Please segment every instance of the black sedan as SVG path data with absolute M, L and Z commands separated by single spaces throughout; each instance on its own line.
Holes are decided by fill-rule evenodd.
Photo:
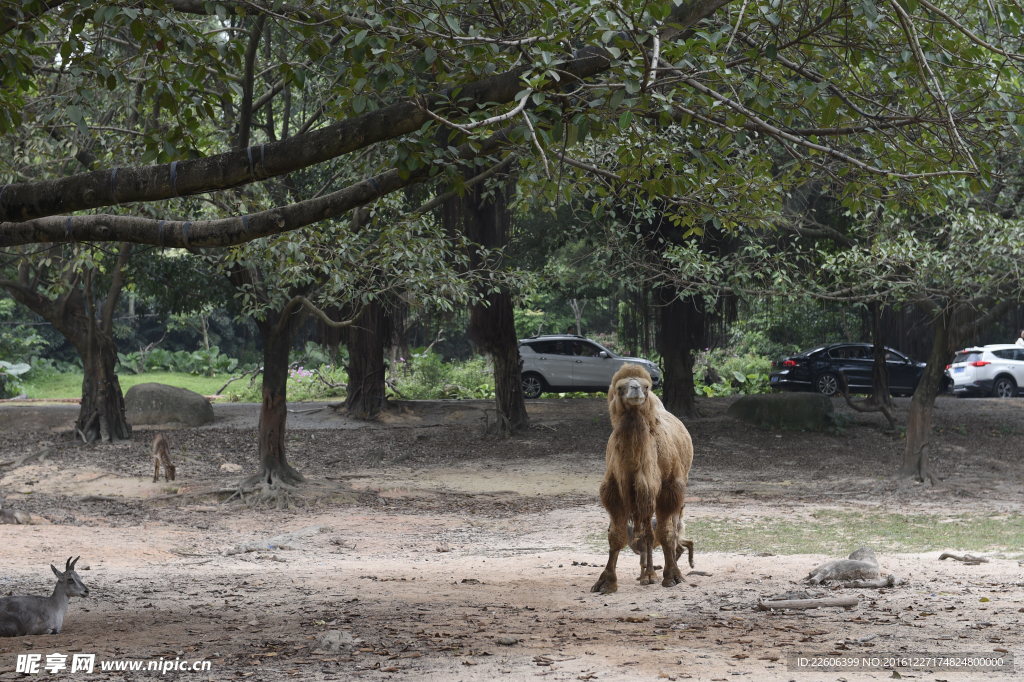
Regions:
M 873 345 L 865 343 L 839 343 L 818 347 L 774 362 L 769 382 L 773 388 L 785 390 L 811 390 L 830 396 L 835 394 L 839 387 L 839 373 L 845 375 L 851 392 L 870 392 L 872 385 Z M 886 363 L 888 371 L 890 391 L 895 394 L 913 394 L 925 367 L 925 363 L 916 361 L 893 349 L 886 347 Z

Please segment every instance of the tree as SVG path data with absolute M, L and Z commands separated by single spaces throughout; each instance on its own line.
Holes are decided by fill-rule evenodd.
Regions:
M 8 57 L 0 110 L 0 247 L 39 242 L 120 241 L 189 248 L 233 245 L 335 219 L 416 183 L 439 179 L 458 188 L 466 160 L 486 169 L 519 158 L 518 176 L 537 200 L 585 196 L 597 220 L 610 206 L 630 205 L 635 213 L 658 211 L 685 233 L 699 234 L 708 225 L 727 231 L 775 224 L 785 192 L 811 173 L 828 178 L 845 208 L 857 213 L 880 197 L 911 198 L 926 214 L 943 205 L 950 178 L 971 177 L 984 184 L 996 150 L 1019 146 L 1021 9 L 1016 3 L 870 2 L 843 0 L 827 6 L 706 0 L 620 3 L 598 12 L 589 1 L 489 3 L 443 0 L 429 7 L 353 2 L 337 13 L 317 6 L 178 0 L 104 4 L 36 1 L 2 14 L 0 47 Z M 271 180 L 315 172 L 323 184 L 291 192 L 257 191 Z M 46 160 L 72 156 L 93 169 L 83 174 Z M 86 211 L 127 204 L 136 215 L 108 215 Z M 459 132 L 460 144 L 439 143 L 439 128 Z M 161 218 L 139 212 L 138 204 L 157 203 Z M 219 205 L 215 214 L 195 208 L 207 200 Z M 925 180 L 938 191 L 920 191 Z
M 376 299 L 365 303 L 348 332 L 349 363 L 348 368 L 349 380 L 346 393 L 346 407 L 350 416 L 365 420 L 375 419 L 384 408 L 386 399 L 386 373 L 384 349 L 389 340 L 389 315 L 384 303 Z
M 932 414 L 936 397 L 941 388 L 944 369 L 954 351 L 981 326 L 1000 317 L 1011 304 L 1024 298 L 1024 272 L 1020 269 L 1019 246 L 1024 238 L 1024 221 L 1001 218 L 992 214 L 962 208 L 929 219 L 888 212 L 869 238 L 850 248 L 830 255 L 824 269 L 835 278 L 843 297 L 867 299 L 893 304 L 913 302 L 931 317 L 933 331 L 932 348 L 925 371 L 912 398 L 907 424 L 907 437 L 899 473 L 905 479 L 933 482 L 929 461 Z
M 490 357 L 494 368 L 497 427 L 499 433 L 509 435 L 525 430 L 529 424 L 521 381 L 522 362 L 519 354 L 511 291 L 496 278 L 480 282 L 477 289 L 477 297 L 470 307 L 469 334 L 474 344 Z M 508 245 L 512 216 L 510 205 L 515 186 L 515 178 L 499 175 L 496 181 L 488 185 L 481 183 L 473 185 L 464 195 L 450 198 L 446 203 L 443 220 L 448 229 L 464 235 L 468 243 L 468 264 L 473 270 L 497 273 L 501 264 L 492 261 L 492 254 Z
M 448 307 L 469 300 L 476 274 L 466 268 L 462 240 L 453 242 L 423 213 L 419 219 L 393 220 L 401 198 L 392 197 L 367 215 L 357 215 L 357 227 L 345 222 L 326 223 L 302 235 L 294 234 L 254 241 L 225 253 L 212 252 L 208 257 L 230 280 L 236 290 L 240 314 L 255 320 L 263 343 L 262 396 L 258 440 L 258 471 L 242 483 L 240 490 L 278 500 L 304 479 L 287 459 L 286 446 L 288 369 L 294 334 L 304 316 L 313 315 L 324 325 L 348 329 L 351 361 L 348 406 L 354 417 L 373 419 L 383 406 L 384 393 L 383 338 L 378 332 L 385 311 L 399 299 L 423 305 Z M 347 311 L 346 319 L 332 319 L 325 311 L 330 309 Z
M 741 181 L 751 161 L 779 163 L 777 176 L 798 175 L 814 167 L 845 176 L 851 203 L 874 180 L 899 181 L 984 172 L 980 151 L 1016 139 L 1010 115 L 1021 109 L 1016 87 L 1021 9 L 1014 4 L 838 2 L 824 7 L 698 0 L 676 3 L 626 3 L 596 13 L 589 2 L 435 3 L 430 10 L 351 2 L 342 13 L 302 6 L 270 9 L 253 2 L 151 1 L 138 6 L 38 3 L 6 15 L 0 46 L 11 55 L 7 92 L 0 102 L 0 130 L 8 144 L 32 150 L 5 187 L 0 209 L 0 244 L 78 240 L 127 241 L 185 247 L 229 245 L 336 217 L 474 157 L 503 157 L 508 146 L 537 150 L 532 172 L 551 180 L 551 192 L 568 191 L 562 179 L 573 168 L 590 178 L 614 178 L 620 196 L 672 198 L 672 219 L 692 228 L 714 220 L 728 228 L 757 199 Z M 166 219 L 74 213 L 132 202 L 154 202 L 259 183 L 376 146 L 386 150 L 360 179 L 334 191 L 210 220 Z M 96 148 L 101 168 L 86 174 L 55 173 L 39 161 L 39 150 L 54 147 L 53 132 L 67 149 Z M 462 146 L 439 147 L 434 127 L 457 127 L 470 135 Z M 306 111 L 305 122 L 280 134 L 280 112 Z M 602 155 L 579 146 L 595 136 L 612 147 Z M 709 173 L 723 180 L 710 186 L 719 199 L 708 202 Z M 221 119 L 224 107 L 240 114 Z M 529 15 L 532 32 L 518 18 Z
M 72 344 L 82 361 L 83 367 L 82 401 L 74 429 L 85 442 L 122 440 L 130 438 L 131 428 L 126 419 L 124 400 L 116 372 L 117 348 L 113 332 L 114 316 L 125 282 L 125 272 L 133 246 L 125 243 L 114 253 L 82 246 L 62 247 L 57 253 L 22 251 L 14 271 L 1 275 L 0 284 L 14 299 L 47 321 Z

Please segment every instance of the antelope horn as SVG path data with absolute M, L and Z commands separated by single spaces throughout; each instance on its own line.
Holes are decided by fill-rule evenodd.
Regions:
M 66 565 L 66 570 L 73 570 L 75 565 L 80 558 L 81 557 L 75 557 L 73 561 L 69 556 Z

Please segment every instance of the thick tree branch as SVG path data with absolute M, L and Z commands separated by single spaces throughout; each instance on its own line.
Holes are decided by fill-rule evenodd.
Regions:
M 64 4 L 69 0 L 37 0 L 29 10 L 17 6 L 24 4 L 20 2 L 10 3 L 11 7 L 6 7 L 0 10 L 0 35 L 5 34 L 21 25 L 31 22 L 52 10 Z
M 114 266 L 108 291 L 100 310 L 100 328 L 106 333 L 112 333 L 114 312 L 124 286 L 124 276 L 126 267 L 133 249 L 133 244 L 124 242 L 121 245 L 116 262 Z
M 304 307 L 324 324 L 333 328 L 343 328 L 348 327 L 354 324 L 358 315 L 352 319 L 338 321 L 334 320 L 324 311 L 319 307 L 314 304 L 307 298 L 303 296 L 297 296 L 292 300 Z
M 249 146 L 253 111 L 254 68 L 258 49 L 266 20 L 266 15 L 261 15 L 252 20 L 249 40 L 244 57 L 244 70 L 238 127 L 238 138 L 237 147 L 244 149 Z
M 869 173 L 904 179 L 916 179 L 956 175 L 968 175 L 974 171 L 953 169 L 923 173 L 902 173 L 874 166 L 838 150 L 809 140 L 785 131 L 770 124 L 741 103 L 712 89 L 692 78 L 687 77 L 682 79 L 690 87 L 714 99 L 746 117 L 756 130 L 771 136 L 817 152 L 823 153 Z
M 403 101 L 284 140 L 202 158 L 152 166 L 116 168 L 39 182 L 10 184 L 0 188 L 0 221 L 22 221 L 88 209 L 140 201 L 154 201 L 234 187 L 281 175 L 325 161 L 364 147 L 413 132 L 431 119 L 425 110 L 443 110 L 454 101 L 466 111 L 484 105 L 491 107 L 511 102 L 523 86 L 521 76 L 531 66 L 522 66 L 497 75 L 450 88 L 413 100 Z M 685 31 L 733 0 L 694 0 L 674 8 L 661 40 Z M 611 58 L 603 48 L 589 47 L 559 66 L 562 77 L 583 81 L 607 71 L 611 66 Z M 565 86 L 552 82 L 552 88 Z
M 235 245 L 258 238 L 289 231 L 342 215 L 352 209 L 372 202 L 396 190 L 419 182 L 431 176 L 437 169 L 433 166 L 425 166 L 415 171 L 403 173 L 393 169 L 324 196 L 252 214 L 221 219 L 202 221 L 157 220 L 142 217 L 109 215 L 53 216 L 17 223 L 0 223 L 0 247 L 34 243 L 123 241 L 181 248 L 215 247 Z M 481 143 L 461 145 L 459 158 L 464 160 L 496 151 L 508 143 L 511 127 L 500 131 Z

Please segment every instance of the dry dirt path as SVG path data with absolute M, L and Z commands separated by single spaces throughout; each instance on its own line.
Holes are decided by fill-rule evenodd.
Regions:
M 826 554 L 777 554 L 784 538 L 765 534 L 740 551 L 701 551 L 716 541 L 705 533 L 728 520 L 741 527 L 770 528 L 781 517 L 808 524 L 824 512 L 1007 515 L 1020 511 L 1022 476 L 1020 406 L 989 401 L 941 401 L 936 427 L 946 436 L 936 451 L 936 467 L 945 481 L 936 489 L 898 487 L 888 477 L 900 444 L 869 417 L 856 417 L 840 435 L 770 433 L 739 427 L 723 415 L 725 401 L 705 402 L 705 416 L 689 421 L 698 452 L 687 511 L 689 530 L 697 543 L 696 570 L 676 589 L 637 585 L 638 561 L 630 555 L 620 562 L 620 592 L 605 597 L 588 592 L 604 561 L 604 514 L 595 500 L 607 432 L 601 400 L 535 404 L 536 428 L 524 437 L 500 442 L 482 436 L 485 404 L 414 404 L 371 427 L 352 424 L 331 410 L 297 404 L 290 420 L 289 457 L 312 480 L 302 508 L 253 509 L 199 492 L 230 485 L 252 462 L 255 406 L 217 405 L 218 421 L 209 428 L 171 432 L 181 480 L 173 487 L 146 479 L 146 429 L 131 444 L 86 448 L 58 436 L 69 408 L 0 407 L 0 463 L 45 448 L 48 456 L 15 468 L 0 468 L 0 496 L 42 523 L 0 527 L 0 593 L 47 593 L 52 586 L 46 563 L 81 554 L 80 574 L 92 592 L 87 599 L 74 599 L 62 635 L 0 639 L 0 680 L 33 679 L 15 672 L 17 654 L 86 653 L 107 660 L 210 661 L 211 672 L 94 673 L 73 679 L 439 680 L 554 679 L 835 680 L 892 679 L 891 670 L 833 672 L 789 670 L 787 656 L 819 654 L 865 656 L 978 653 L 1017 655 L 1017 672 L 903 671 L 902 677 L 927 680 L 1018 679 L 1024 664 L 1024 572 L 1019 563 L 1021 544 L 988 552 L 995 558 L 976 567 L 938 559 L 938 553 L 879 553 L 883 571 L 907 580 L 899 588 L 830 592 L 800 582 Z M 806 589 L 818 594 L 857 594 L 858 607 L 789 613 L 757 611 L 757 599 Z

